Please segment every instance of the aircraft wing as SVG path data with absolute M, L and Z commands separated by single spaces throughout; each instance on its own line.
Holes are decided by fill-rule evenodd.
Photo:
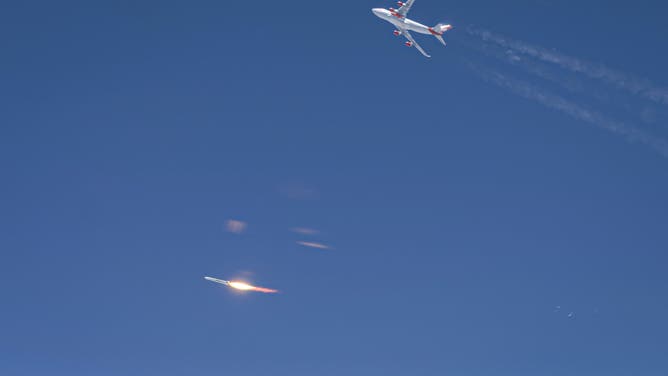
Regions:
M 422 48 L 415 40 L 409 32 L 409 31 L 404 29 L 402 30 L 401 30 L 403 35 L 409 40 L 416 49 L 426 57 L 430 58 L 431 56 L 425 52 Z
M 407 17 L 406 16 L 413 4 L 415 0 L 406 0 L 403 4 L 396 12 L 405 17 Z

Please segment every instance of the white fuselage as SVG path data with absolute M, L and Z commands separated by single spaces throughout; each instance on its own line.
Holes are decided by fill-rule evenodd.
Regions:
M 375 8 L 371 10 L 376 16 L 392 24 L 399 30 L 407 30 L 412 31 L 423 34 L 433 34 L 430 28 L 424 25 L 414 21 L 402 16 L 395 11 L 390 10 L 382 8 Z

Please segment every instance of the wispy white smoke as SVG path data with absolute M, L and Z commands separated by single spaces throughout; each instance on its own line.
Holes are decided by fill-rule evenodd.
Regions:
M 503 36 L 484 29 L 475 28 L 470 26 L 466 29 L 469 34 L 480 37 L 483 41 L 494 43 L 517 53 L 527 55 L 545 62 L 554 64 L 577 73 L 581 73 L 590 78 L 600 80 L 616 87 L 627 91 L 631 93 L 662 104 L 668 104 L 668 89 L 657 87 L 648 80 L 639 78 L 622 72 L 611 69 L 603 65 L 590 62 L 526 43 Z
M 303 246 L 311 248 L 326 250 L 331 248 L 329 246 L 321 243 L 316 242 L 302 241 L 297 241 L 296 243 Z
M 238 220 L 231 219 L 226 221 L 225 226 L 225 227 L 227 231 L 232 233 L 239 234 L 243 233 L 246 229 L 247 227 L 247 223 L 239 220 Z
M 460 38 L 457 40 L 463 46 L 489 57 L 497 59 L 524 71 L 528 73 L 544 79 L 575 93 L 584 94 L 603 102 L 608 102 L 610 98 L 609 94 L 605 91 L 590 87 L 575 77 L 571 77 L 563 72 L 560 67 L 556 67 L 557 71 L 551 68 L 545 63 L 539 61 L 531 57 L 518 56 L 518 53 L 510 49 L 488 43 L 482 43 L 477 39 Z
M 566 114 L 574 118 L 588 123 L 611 132 L 625 137 L 632 142 L 637 142 L 648 145 L 665 157 L 668 157 L 668 142 L 664 139 L 657 137 L 637 128 L 610 118 L 598 112 L 589 109 L 527 82 L 513 78 L 493 70 L 469 63 L 469 67 L 485 81 L 490 82 L 515 94 Z
M 308 235 L 310 236 L 319 234 L 319 231 L 315 229 L 304 227 L 296 227 L 289 230 L 293 232 L 302 235 Z

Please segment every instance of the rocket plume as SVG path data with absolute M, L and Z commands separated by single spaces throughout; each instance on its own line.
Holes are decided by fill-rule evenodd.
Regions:
M 255 286 L 249 284 L 244 282 L 238 281 L 231 281 L 205 276 L 204 279 L 213 282 L 224 285 L 237 290 L 244 291 L 253 291 L 265 293 L 277 293 L 278 290 Z
M 255 286 L 242 282 L 235 281 L 231 281 L 230 283 L 229 281 L 229 286 L 235 289 L 243 291 L 253 291 L 265 293 L 276 293 L 279 291 L 278 290 Z

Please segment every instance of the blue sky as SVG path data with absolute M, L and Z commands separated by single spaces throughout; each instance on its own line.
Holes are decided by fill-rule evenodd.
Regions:
M 410 16 L 427 24 L 452 22 L 445 49 L 431 36 L 415 36 L 433 58 L 427 60 L 392 35 L 392 27 L 371 15 L 370 8 L 394 5 L 384 1 L 186 2 L 170 1 L 35 2 L 6 4 L 0 16 L 2 47 L 0 134 L 0 227 L 0 373 L 10 375 L 400 375 L 665 375 L 667 339 L 668 159 L 649 147 L 485 80 L 470 65 L 507 76 L 664 139 L 668 137 L 668 106 L 557 66 L 548 66 L 558 79 L 579 84 L 579 93 L 479 50 L 486 42 L 467 33 L 469 25 L 647 80 L 654 88 L 668 87 L 665 4 L 654 1 L 417 1 Z M 239 294 L 201 279 L 204 275 L 241 279 L 281 290 L 281 294 Z M 249 223 L 242 235 L 223 231 L 228 218 Z M 298 240 L 313 240 L 333 246 L 325 251 L 299 247 Z M 320 235 L 307 237 L 289 232 L 294 227 L 318 228 Z

